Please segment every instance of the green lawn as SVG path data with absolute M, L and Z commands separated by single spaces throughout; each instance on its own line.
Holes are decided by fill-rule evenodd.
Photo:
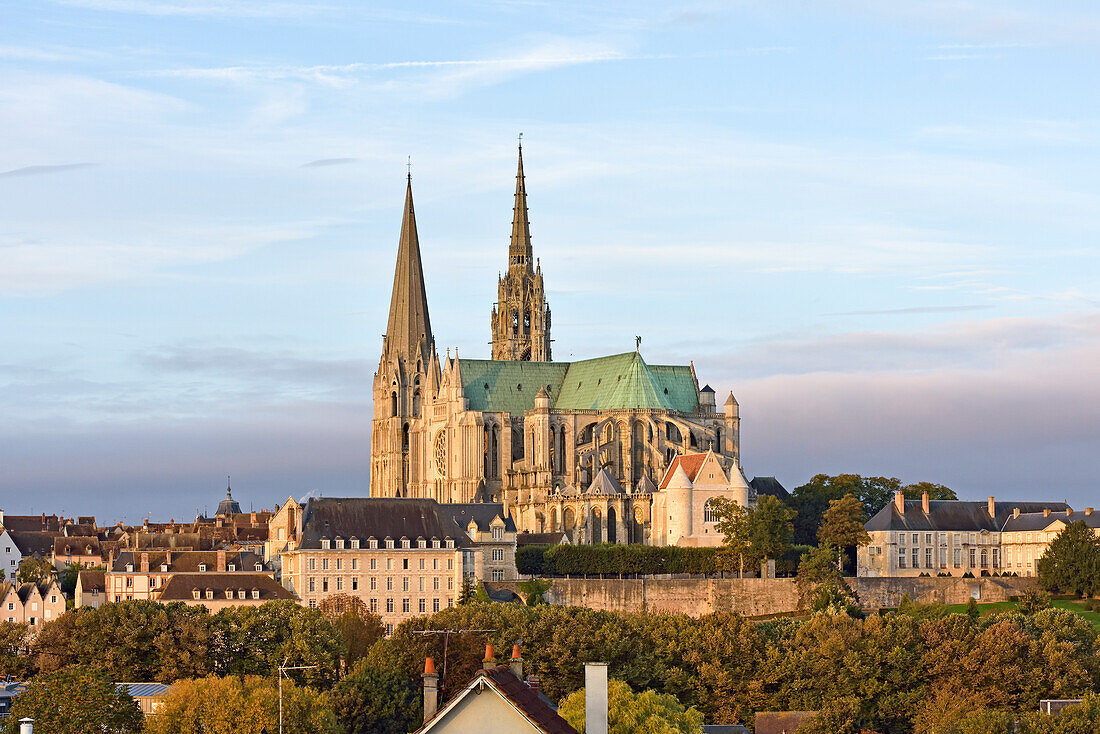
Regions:
M 1100 631 L 1100 612 L 1093 612 L 1085 610 L 1083 602 L 1060 600 L 1054 600 L 1051 605 L 1056 608 L 1065 609 L 1079 614 L 1092 624 L 1095 630 Z M 979 603 L 978 607 L 981 615 L 984 616 L 1016 609 L 1018 605 L 1016 602 L 997 602 L 993 603 Z M 966 613 L 966 604 L 947 605 L 948 612 L 959 613 Z

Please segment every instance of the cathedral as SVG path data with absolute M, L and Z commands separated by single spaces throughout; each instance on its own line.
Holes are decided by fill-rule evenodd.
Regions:
M 491 359 L 465 359 L 447 352 L 441 361 L 431 328 L 409 176 L 407 186 L 388 321 L 374 383 L 370 492 L 373 497 L 430 498 L 442 503 L 502 502 L 521 532 L 564 532 L 573 543 L 635 543 L 694 546 L 719 544 L 709 500 L 725 496 L 747 507 L 756 496 L 742 474 L 739 450 L 739 407 L 731 392 L 719 411 L 713 389 L 699 384 L 693 365 L 651 365 L 636 351 L 572 362 L 551 361 L 551 317 L 540 262 L 533 256 L 522 155 L 520 146 L 507 272 L 499 279 L 496 303 L 490 308 Z

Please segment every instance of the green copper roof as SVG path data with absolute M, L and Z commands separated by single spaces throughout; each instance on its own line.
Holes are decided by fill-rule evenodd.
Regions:
M 535 396 L 540 388 L 546 388 L 556 410 L 670 409 L 685 412 L 698 411 L 698 389 L 689 366 L 652 366 L 646 364 L 638 352 L 621 354 L 570 363 L 475 360 L 460 359 L 464 391 L 471 409 L 490 412 L 508 412 L 518 416 L 534 407 Z

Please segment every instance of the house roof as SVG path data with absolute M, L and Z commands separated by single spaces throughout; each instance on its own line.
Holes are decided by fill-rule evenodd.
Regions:
M 185 573 L 173 575 L 165 585 L 158 599 L 160 602 L 192 600 L 195 588 L 203 592 L 208 589 L 215 591 L 215 600 L 223 598 L 226 590 L 245 590 L 247 601 L 252 601 L 251 592 L 254 588 L 260 591 L 260 602 L 283 599 L 296 600 L 297 598 L 293 593 L 276 582 L 269 575 L 253 572 L 251 573 Z
M 5 514 L 2 525 L 9 531 L 43 531 L 56 532 L 60 530 L 60 521 L 58 515 L 13 515 Z
M 466 696 L 479 693 L 487 687 L 496 692 L 510 703 L 536 728 L 544 734 L 577 734 L 576 730 L 558 714 L 552 703 L 530 687 L 516 676 L 507 665 L 499 665 L 491 670 L 479 670 L 469 684 L 438 711 L 436 715 L 417 730 L 417 734 L 428 732 L 440 721 Z
M 536 395 L 544 389 L 549 396 L 554 410 L 664 409 L 691 412 L 698 411 L 698 388 L 690 366 L 648 365 L 637 351 L 620 354 L 573 362 L 537 362 L 459 359 L 463 390 L 471 410 L 510 413 L 517 416 L 534 408 Z
M 42 531 L 18 531 L 9 529 L 9 534 L 23 557 L 32 556 L 49 557 L 53 549 L 55 533 Z
M 208 570 L 202 573 L 214 572 L 217 567 L 219 551 L 200 551 L 183 550 L 171 552 L 171 562 L 167 564 L 171 573 L 189 573 L 200 572 L 200 564 L 205 564 Z M 143 553 L 148 553 L 150 572 L 159 572 L 159 567 L 167 562 L 168 553 L 152 551 L 128 551 L 119 554 L 111 568 L 112 572 L 125 572 L 128 564 L 133 566 L 134 572 L 139 570 Z M 226 565 L 234 564 L 238 569 L 233 573 L 255 572 L 255 564 L 260 563 L 262 569 L 262 558 L 256 554 L 249 551 L 225 551 Z
M 533 533 L 524 532 L 517 535 L 516 540 L 517 546 L 532 545 L 556 545 L 569 543 L 568 536 L 563 532 L 555 532 Z
M 78 582 L 82 591 L 87 592 L 96 591 L 103 592 L 105 589 L 105 570 L 81 570 L 78 575 Z
M 53 538 L 53 553 L 58 556 L 66 556 L 73 555 L 86 556 L 99 560 L 101 556 L 101 547 L 100 540 L 95 537 L 80 536 L 74 537 L 59 536 Z
M 748 483 L 756 492 L 757 496 L 766 495 L 770 495 L 784 501 L 790 498 L 790 494 L 775 477 L 755 477 Z
M 1005 522 L 1003 529 L 1005 532 L 1028 531 L 1039 531 L 1044 530 L 1056 522 L 1060 522 L 1066 525 L 1076 522 L 1084 522 L 1088 528 L 1100 528 L 1100 514 L 1094 512 L 1090 514 L 1080 511 L 1071 511 L 1068 515 L 1064 510 L 1060 512 L 1052 511 L 1048 517 L 1042 512 L 1021 513 L 1017 518 L 1010 514 Z
M 464 527 L 460 527 L 451 515 L 441 509 L 441 505 L 430 499 L 390 498 L 311 498 L 303 512 L 303 529 L 299 549 L 319 549 L 321 538 L 354 537 L 364 540 L 371 537 L 381 540 L 388 537 L 398 540 L 404 537 L 414 540 L 421 538 L 454 539 L 456 547 L 467 547 L 472 545 Z
M 439 504 L 440 511 L 452 517 L 459 527 L 466 529 L 472 519 L 475 522 L 480 532 L 489 532 L 492 521 L 498 517 L 503 519 L 505 532 L 516 532 L 516 525 L 511 516 L 504 516 L 504 507 L 502 503 L 473 503 L 467 504 L 457 503 Z
M 619 483 L 611 474 L 607 468 L 601 468 L 587 489 L 586 493 L 602 495 L 614 495 L 623 493 L 623 489 Z
M 999 532 L 1015 507 L 1026 513 L 1037 512 L 1041 515 L 1043 509 L 1051 509 L 1053 513 L 1061 510 L 1063 516 L 1068 505 L 1062 502 L 994 502 L 994 518 L 988 514 L 988 502 L 982 501 L 930 500 L 928 513 L 923 513 L 922 500 L 905 500 L 905 514 L 899 513 L 893 500 L 866 523 L 865 528 L 870 531 L 906 530 L 921 531 L 982 531 Z
M 159 697 L 164 695 L 170 690 L 172 686 L 167 684 L 153 682 L 149 683 L 137 682 L 139 683 L 117 683 L 116 686 L 119 691 L 125 692 L 135 699 L 140 698 L 146 698 Z
M 758 712 L 755 715 L 755 734 L 792 734 L 816 715 L 815 711 Z
M 659 485 L 659 489 L 666 489 L 668 485 L 675 473 L 677 468 L 682 469 L 689 480 L 694 482 L 699 470 L 705 461 L 708 452 L 677 455 L 669 465 Z

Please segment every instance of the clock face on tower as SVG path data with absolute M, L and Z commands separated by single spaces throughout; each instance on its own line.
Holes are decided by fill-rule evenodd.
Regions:
M 440 476 L 446 476 L 446 431 L 442 430 L 435 436 L 434 449 L 434 455 L 437 472 Z

